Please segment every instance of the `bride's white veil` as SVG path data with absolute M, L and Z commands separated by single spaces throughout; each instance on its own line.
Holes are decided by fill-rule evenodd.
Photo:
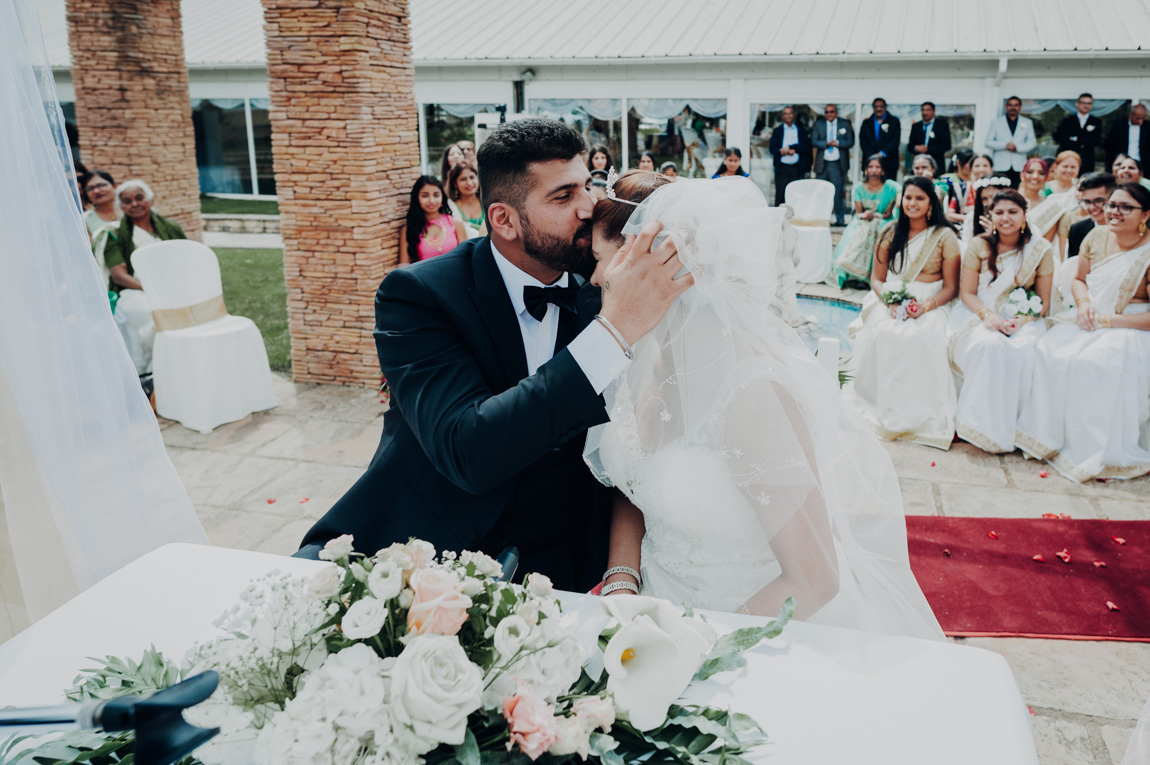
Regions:
M 697 283 L 676 301 L 655 330 L 635 345 L 633 363 L 604 393 L 611 422 L 588 433 L 585 457 L 596 477 L 634 497 L 643 462 L 674 443 L 722 460 L 724 472 L 738 488 L 744 508 L 753 512 L 781 564 L 784 555 L 811 564 L 810 571 L 838 571 L 837 592 L 810 621 L 882 633 L 942 638 L 941 630 L 910 569 L 900 490 L 890 457 L 857 416 L 842 407 L 837 379 L 827 373 L 795 331 L 770 311 L 776 285 L 776 254 L 785 210 L 771 207 L 751 180 L 731 177 L 714 180 L 682 180 L 658 187 L 632 215 L 623 233 L 637 233 L 647 221 L 658 220 L 675 243 L 682 261 Z M 698 507 L 698 523 L 706 524 L 709 507 Z
M 0 0 L 0 163 L 7 181 L 0 186 L 1 270 L 0 287 L 0 638 L 33 622 L 80 591 L 144 553 L 168 542 L 207 542 L 163 445 L 157 425 L 111 314 L 106 289 L 92 254 L 80 213 L 75 174 L 37 17 L 30 0 Z

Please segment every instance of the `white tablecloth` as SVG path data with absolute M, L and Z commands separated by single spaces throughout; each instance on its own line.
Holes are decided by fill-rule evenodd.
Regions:
M 766 729 L 771 741 L 753 752 L 753 760 L 774 765 L 837 763 L 889 765 L 930 763 L 1036 765 L 1027 711 L 1008 665 L 1000 656 L 980 649 L 914 639 L 878 636 L 847 630 L 795 622 L 779 637 L 747 654 L 748 666 L 740 672 L 722 674 L 690 690 L 687 701 L 731 708 L 750 714 Z M 220 548 L 175 544 L 159 549 L 114 574 L 0 647 L 0 707 L 57 704 L 80 668 L 91 666 L 89 658 L 116 655 L 136 658 L 151 644 L 176 660 L 193 644 L 216 634 L 211 622 L 231 604 L 250 579 L 273 569 L 303 573 L 325 564 Z M 753 617 L 712 613 L 707 616 L 721 631 L 763 621 Z M 567 596 L 563 599 L 589 620 L 603 619 L 591 597 Z

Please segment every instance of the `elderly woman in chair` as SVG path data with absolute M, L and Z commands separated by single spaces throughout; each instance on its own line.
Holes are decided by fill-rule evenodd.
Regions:
M 179 224 L 160 215 L 153 210 L 155 195 L 146 182 L 138 178 L 121 183 L 116 192 L 124 214 L 118 228 L 112 231 L 103 246 L 104 262 L 110 273 L 110 289 L 118 293 L 125 289 L 143 290 L 139 280 L 135 278 L 130 256 L 136 249 L 160 241 L 187 238 Z

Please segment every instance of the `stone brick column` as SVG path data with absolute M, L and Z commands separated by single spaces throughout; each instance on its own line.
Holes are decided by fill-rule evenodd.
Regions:
M 419 142 L 406 0 L 264 0 L 274 164 L 281 216 L 294 378 L 298 381 L 369 385 L 378 383 L 378 364 L 373 338 L 375 292 L 386 271 L 397 263 L 398 236 L 411 186 L 418 172 Z
M 202 231 L 198 179 L 179 0 L 66 0 L 68 33 L 76 98 L 75 108 L 83 162 L 88 169 L 107 169 L 118 182 L 138 177 L 144 179 L 156 192 L 156 211 L 179 222 L 189 237 L 200 240 Z

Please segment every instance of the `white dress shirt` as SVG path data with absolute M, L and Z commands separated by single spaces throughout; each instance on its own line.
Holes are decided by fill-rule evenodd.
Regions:
M 1076 112 L 1076 115 L 1080 124 L 1080 127 L 1085 128 L 1088 119 L 1090 115 L 1088 114 L 1084 115 L 1079 112 Z
M 799 136 L 797 126 L 793 124 L 789 126 L 783 124 L 784 131 L 782 143 L 782 147 L 795 146 L 799 144 Z M 798 154 L 783 155 L 781 158 L 781 163 L 786 164 L 796 164 L 799 160 Z
M 527 310 L 522 289 L 527 286 L 548 287 L 567 287 L 570 276 L 565 272 L 555 284 L 547 285 L 518 268 L 503 256 L 492 241 L 491 249 L 517 316 L 524 344 L 529 375 L 534 375 L 540 366 L 553 358 L 558 329 L 560 307 L 549 302 L 543 321 L 537 321 Z M 599 323 L 592 321 L 567 347 L 597 393 L 602 393 L 609 383 L 625 370 L 630 362 L 611 333 Z
M 924 139 L 923 137 L 924 144 L 929 147 L 929 143 L 932 136 L 933 126 L 936 121 L 932 119 L 929 123 L 924 123 L 923 129 Z
M 826 139 L 828 143 L 833 140 L 837 140 L 837 117 L 835 120 L 826 122 L 827 128 L 827 134 Z M 824 160 L 829 161 L 835 161 L 839 159 L 839 150 L 837 146 L 828 146 L 825 151 Z
M 1135 125 L 1128 123 L 1129 132 L 1128 133 L 1128 149 L 1126 154 L 1132 158 L 1141 162 L 1140 149 L 1141 125 Z

